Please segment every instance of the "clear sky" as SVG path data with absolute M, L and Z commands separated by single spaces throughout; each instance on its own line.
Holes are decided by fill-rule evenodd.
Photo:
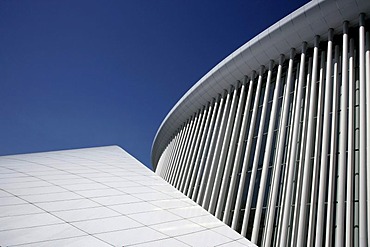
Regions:
M 244 0 L 49 0 L 0 0 L 0 155 L 25 153 L 117 144 L 123 148 L 149 167 L 152 141 L 162 121 L 173 106 L 189 88 L 221 60 L 256 35 L 308 1 Z

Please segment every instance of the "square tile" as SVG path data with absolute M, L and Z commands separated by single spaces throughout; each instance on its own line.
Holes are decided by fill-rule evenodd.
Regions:
M 67 222 L 73 222 L 85 220 L 96 219 L 115 216 L 119 216 L 120 214 L 108 208 L 104 207 L 97 207 L 93 208 L 88 208 L 71 210 L 54 212 L 53 214 Z
M 212 231 L 216 232 L 229 238 L 233 240 L 238 240 L 242 238 L 243 238 L 239 233 L 233 230 L 233 229 L 226 225 L 218 227 L 212 229 Z
M 94 207 L 98 207 L 102 206 L 93 201 L 88 199 L 83 198 L 81 199 L 68 200 L 60 201 L 46 202 L 36 203 L 34 204 L 41 208 L 47 211 L 51 212 L 68 210 L 81 209 Z
M 114 196 L 100 197 L 92 198 L 92 200 L 102 205 L 108 206 L 113 205 L 124 204 L 128 203 L 132 203 L 141 201 L 141 200 L 131 195 L 116 195 Z
M 124 215 L 128 215 L 136 213 L 149 212 L 155 211 L 156 210 L 160 210 L 160 208 L 153 205 L 147 202 L 139 202 L 135 203 L 131 203 L 116 205 L 109 206 L 109 208 L 119 212 Z
M 62 185 L 62 187 L 68 190 L 74 191 L 89 190 L 105 189 L 109 188 L 106 186 L 98 183 L 90 182 L 91 183 L 80 184 Z
M 61 186 L 64 185 L 70 185 L 79 184 L 90 183 L 91 181 L 91 180 L 84 178 L 76 178 L 74 179 L 64 179 L 56 180 L 52 181 L 53 184 Z
M 17 183 L 24 183 L 38 181 L 43 181 L 38 178 L 26 176 L 22 177 L 7 178 L 3 178 L 3 175 L 1 175 L 0 180 L 0 184 Z
M 221 226 L 225 225 L 224 224 L 224 223 L 213 216 L 211 215 L 206 215 L 202 216 L 191 218 L 189 220 L 198 224 L 204 227 L 209 228 L 213 228 Z
M 156 210 L 158 211 L 147 212 L 135 214 L 131 214 L 130 217 L 131 218 L 141 223 L 146 225 L 150 225 L 173 221 L 182 219 L 178 216 L 167 211 L 163 210 Z
M 204 209 L 198 206 L 190 206 L 188 207 L 172 209 L 169 209 L 169 211 L 175 214 L 184 218 L 189 218 L 196 217 L 204 215 L 209 215 L 209 213 Z
M 151 188 L 143 186 L 134 186 L 136 187 L 132 187 L 118 188 L 118 189 L 126 193 L 131 194 L 149 193 L 156 193 L 157 191 Z
M 0 188 L 0 197 L 13 197 L 13 195 L 1 189 L 1 186 Z
M 105 184 L 109 182 L 122 182 L 126 181 L 126 180 L 118 176 L 111 176 L 107 177 L 98 177 L 92 178 L 88 177 L 92 180 L 100 183 Z
M 33 214 L 38 213 L 42 213 L 43 211 L 37 207 L 31 204 L 20 204 L 18 205 L 11 205 L 1 206 L 0 209 L 0 217 L 14 216 L 18 215 Z
M 197 232 L 189 234 L 176 237 L 174 238 L 188 244 L 194 247 L 211 247 L 219 245 L 226 243 L 233 241 L 232 240 L 222 235 L 216 233 L 210 230 L 204 230 L 206 231 Z
M 118 190 L 110 188 L 105 189 L 90 190 L 82 191 L 75 192 L 82 196 L 87 197 L 93 198 L 96 197 L 100 197 L 116 195 L 122 195 L 122 192 Z
M 39 178 L 43 180 L 49 181 L 53 181 L 61 179 L 77 179 L 81 178 L 80 176 L 71 174 L 70 173 L 62 172 L 60 174 L 48 175 L 44 175 L 36 176 Z
M 162 233 L 168 235 L 172 237 L 177 236 L 183 235 L 195 232 L 203 231 L 207 229 L 195 223 L 188 220 L 178 220 L 176 221 L 175 221 L 159 224 L 154 225 L 153 228 Z
M 256 247 L 258 246 L 252 243 L 252 242 L 247 239 L 243 237 L 242 239 L 236 241 L 237 243 L 242 244 L 245 246 L 252 246 Z
M 159 207 L 163 209 L 172 209 L 186 207 L 191 205 L 184 200 L 171 199 L 167 200 L 153 201 L 150 203 L 152 204 Z
M 25 246 L 30 247 L 53 247 L 58 246 L 79 247 L 83 246 L 94 247 L 111 247 L 111 245 L 106 243 L 101 240 L 89 235 L 88 236 L 84 236 L 76 237 L 66 238 L 55 240 L 46 241 L 31 243 L 33 244 L 28 244 Z
M 11 205 L 21 204 L 25 204 L 29 202 L 23 200 L 18 197 L 12 196 L 8 196 L 10 197 L 4 197 L 0 199 L 0 206 Z
M 119 217 L 114 217 L 98 219 L 82 221 L 71 223 L 75 226 L 82 230 L 91 234 L 101 233 L 113 231 L 129 229 L 140 227 L 144 226 L 143 225 L 125 216 L 117 216 Z
M 137 187 L 138 185 L 138 184 L 132 181 L 128 181 L 124 180 L 126 181 L 117 181 L 105 182 L 104 184 L 114 188 L 120 188 Z
M 22 215 L 16 216 L 0 217 L 0 231 L 17 229 L 22 228 L 26 228 L 45 225 L 58 224 L 64 223 L 63 221 L 52 215 L 48 213 L 37 213 L 39 214 Z M 1 239 L 0 242 L 1 244 Z
M 158 192 L 154 192 L 156 193 L 145 193 L 135 194 L 135 196 L 143 200 L 148 201 L 163 200 L 167 199 L 171 199 L 172 197 L 166 194 L 165 194 Z
M 5 189 L 8 191 L 13 194 L 20 196 L 27 195 L 49 194 L 52 193 L 66 192 L 67 190 L 57 186 L 52 185 L 50 186 L 45 187 L 23 188 L 11 188 Z
M 190 246 L 177 240 L 173 238 L 169 238 L 161 240 L 147 242 L 145 243 L 134 245 L 131 246 L 140 247 L 162 247 L 166 246 L 180 247 L 188 247 Z
M 238 241 L 233 241 L 223 244 L 217 246 L 220 247 L 242 247 L 249 246 L 253 247 L 256 246 L 251 243 L 248 244 L 248 245 L 241 243 Z
M 20 229 L 10 230 L 4 231 L 0 231 L 1 244 L 5 246 L 16 245 L 43 241 L 60 239 L 86 235 L 85 233 L 72 226 L 68 224 L 60 224 L 56 225 L 52 225 L 36 227 Z
M 83 197 L 73 192 L 66 191 L 68 192 L 55 193 L 47 194 L 35 195 L 21 196 L 21 198 L 32 203 L 43 202 L 63 201 L 68 200 L 78 199 L 82 199 Z
M 147 227 L 140 227 L 142 228 L 137 228 L 133 229 L 117 231 L 99 234 L 93 235 L 100 239 L 115 246 L 125 246 L 154 241 L 162 239 L 168 238 L 167 236 Z
M 24 183 L 15 183 L 1 184 L 0 186 L 1 188 L 6 190 L 7 189 L 19 189 L 26 188 L 41 187 L 52 186 L 54 185 L 50 183 L 45 181 L 39 180 L 41 181 L 32 181 Z

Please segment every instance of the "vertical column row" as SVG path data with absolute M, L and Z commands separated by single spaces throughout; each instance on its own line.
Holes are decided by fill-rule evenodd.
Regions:
M 197 175 L 200 176 L 202 168 L 202 166 L 201 157 L 206 154 L 204 154 L 206 151 L 206 147 L 207 133 L 211 130 L 212 126 L 212 122 L 211 117 L 217 107 L 217 101 L 216 103 L 214 99 L 213 101 L 209 106 L 205 124 L 204 128 L 202 132 L 201 142 L 200 142 L 197 155 L 195 161 L 194 167 L 191 178 L 189 186 L 187 191 L 185 190 L 186 195 L 191 196 L 194 190 L 195 183 L 196 181 Z M 198 175 L 198 170 L 200 173 Z
M 176 152 L 177 154 L 173 162 L 174 168 L 171 178 L 169 182 L 174 186 L 178 178 L 179 171 L 181 167 L 180 164 L 180 160 L 181 162 L 182 158 L 185 148 L 186 143 L 187 145 L 187 139 L 190 131 L 189 130 L 191 127 L 193 122 L 193 118 L 189 120 L 188 120 L 186 124 L 186 126 L 181 137 L 179 146 L 178 147 L 178 151 Z
M 217 137 L 220 130 L 221 117 L 225 102 L 226 101 L 224 97 L 222 97 L 220 101 L 220 105 L 218 109 L 215 121 L 216 121 L 213 129 L 210 141 L 210 144 L 208 152 L 206 156 L 205 166 L 204 171 L 201 177 L 200 185 L 199 191 L 197 195 L 196 202 L 200 205 L 202 205 L 204 194 L 209 176 L 211 166 L 215 152 L 216 142 Z
M 235 88 L 234 90 L 233 97 L 229 114 L 226 126 L 224 138 L 222 142 L 222 144 L 220 156 L 217 164 L 217 168 L 216 175 L 214 179 L 214 183 L 212 187 L 212 189 L 208 211 L 212 214 L 216 213 L 215 212 L 219 189 L 220 188 L 221 180 L 225 165 L 226 158 L 230 144 L 231 133 L 233 129 L 233 125 L 234 119 L 236 112 L 237 102 L 238 98 L 237 93 L 237 89 Z
M 307 227 L 307 204 L 309 197 L 309 183 L 312 177 L 310 176 L 312 168 L 312 160 L 311 158 L 313 153 L 315 137 L 315 120 L 317 108 L 317 81 L 319 53 L 319 38 L 317 35 L 314 42 L 313 61 L 312 76 L 310 85 L 311 87 L 311 98 L 309 104 L 308 122 L 307 133 L 307 139 L 305 152 L 303 177 L 301 195 L 301 199 L 300 204 L 296 206 L 299 207 L 299 213 L 297 235 L 297 246 L 301 246 L 306 243 L 305 234 Z
M 261 246 L 321 246 L 365 245 L 369 244 L 370 192 L 370 170 L 369 166 L 370 133 L 367 129 L 370 119 L 370 34 L 365 29 L 365 15 L 359 17 L 358 35 L 348 28 L 349 22 L 343 22 L 343 32 L 335 38 L 333 29 L 328 29 L 327 40 L 320 42 L 317 35 L 312 48 L 307 48 L 307 43 L 303 43 L 299 57 L 292 48 L 287 62 L 282 54 L 276 67 L 271 60 L 267 71 L 262 65 L 256 79 L 255 72 L 239 84 L 197 112 L 179 129 L 164 149 L 159 159 L 156 172 L 166 180 L 231 227 Z
M 190 191 L 189 197 L 190 195 L 193 201 L 197 201 L 199 189 L 200 189 L 200 184 L 203 177 L 204 176 L 208 173 L 206 165 L 206 158 L 210 156 L 209 151 L 210 150 L 211 138 L 213 134 L 216 122 L 217 115 L 219 107 L 221 107 L 220 102 L 216 101 L 213 108 L 212 115 L 207 132 L 206 139 L 205 138 L 204 148 L 199 161 L 199 167 L 194 184 L 192 194 Z M 219 98 L 221 97 L 219 94 Z
M 293 70 L 293 65 L 295 53 L 294 49 L 290 50 L 290 55 L 288 68 L 287 79 L 284 92 L 283 105 L 281 111 L 281 119 L 279 127 L 279 132 L 277 150 L 277 156 L 274 163 L 275 168 L 275 172 L 271 186 L 271 197 L 269 207 L 268 215 L 267 217 L 268 221 L 266 229 L 265 246 L 270 246 L 272 240 L 273 234 L 276 230 L 274 226 L 275 217 L 276 213 L 279 187 L 281 186 L 280 181 L 282 165 L 283 158 L 284 154 L 286 134 L 287 128 L 286 128 L 288 120 L 289 112 L 290 93 L 292 84 Z
M 273 140 L 275 125 L 278 115 L 279 92 L 280 92 L 283 85 L 282 76 L 282 69 L 284 60 L 284 56 L 282 54 L 279 59 L 278 69 L 277 74 L 275 90 L 273 100 L 269 127 L 268 128 L 267 140 L 265 152 L 265 155 L 263 159 L 263 164 L 262 168 L 261 179 L 258 190 L 258 196 L 254 221 L 253 226 L 252 241 L 256 242 L 258 238 L 258 234 L 260 233 L 260 225 L 262 210 L 263 202 L 265 198 L 266 193 L 265 192 L 268 172 L 268 168 L 270 164 L 270 159 L 272 155 Z
M 261 66 L 258 79 L 257 89 L 253 106 L 251 121 L 248 135 L 247 144 L 242 167 L 242 171 L 238 188 L 236 195 L 236 200 L 234 209 L 234 213 L 231 227 L 235 230 L 238 226 L 239 218 L 241 210 L 242 199 L 243 195 L 243 191 L 245 186 L 248 167 L 248 162 L 251 154 L 252 144 L 254 134 L 254 130 L 256 125 L 257 120 L 258 104 L 262 87 L 262 77 L 264 70 L 264 66 Z
M 206 187 L 202 203 L 202 207 L 208 210 L 210 202 L 210 199 L 214 182 L 215 182 L 215 178 L 219 159 L 220 159 L 222 146 L 226 128 L 227 126 L 227 121 L 230 110 L 230 108 L 231 88 L 230 90 L 227 94 L 224 111 L 223 111 L 221 123 L 218 133 L 217 139 L 214 152 L 212 161 L 208 178 L 206 183 Z
M 254 157 L 252 165 L 253 163 L 251 174 L 249 181 L 247 198 L 244 212 L 242 228 L 241 234 L 246 237 L 247 228 L 249 220 L 249 217 L 252 201 L 254 189 L 254 185 L 256 184 L 256 180 L 258 164 L 261 151 L 262 142 L 263 138 L 264 126 L 267 120 L 266 119 L 268 104 L 269 93 L 271 85 L 271 81 L 273 66 L 273 61 L 270 60 L 265 89 L 265 92 L 262 105 L 262 110 L 256 144 Z M 261 78 L 261 74 L 260 76 L 259 80 Z M 262 69 L 261 72 L 262 75 Z M 257 103 L 257 98 L 256 101 Z
M 184 187 L 181 191 L 182 191 L 186 194 L 187 194 L 191 178 L 194 178 L 198 165 L 199 158 L 202 151 L 203 150 L 202 145 L 204 143 L 205 135 L 207 129 L 206 122 L 209 122 L 210 114 L 210 113 L 212 109 L 211 103 L 209 103 L 208 109 L 204 109 L 202 122 L 200 128 L 196 142 L 196 146 L 194 147 L 194 151 L 193 156 L 190 162 L 190 171 L 188 172 Z
M 197 120 L 192 131 L 192 134 L 190 138 L 189 143 L 188 149 L 186 155 L 185 161 L 183 164 L 184 169 L 180 177 L 179 182 L 177 188 L 181 191 L 183 191 L 188 171 L 190 168 L 191 164 L 191 160 L 193 156 L 194 151 L 196 143 L 198 139 L 198 134 L 201 124 L 202 121 L 204 117 L 204 108 L 205 110 L 204 106 L 203 109 L 199 111 L 198 115 Z
M 238 174 L 240 169 L 241 161 L 244 150 L 245 142 L 245 135 L 247 131 L 248 127 L 249 117 L 249 113 L 251 109 L 253 93 L 253 85 L 254 85 L 253 81 L 255 76 L 255 72 L 254 71 L 249 82 L 248 93 L 244 108 L 243 114 L 243 118 L 241 128 L 237 145 L 235 157 L 234 162 L 234 166 L 231 174 L 230 183 L 227 195 L 225 208 L 224 210 L 223 223 L 229 224 L 231 216 L 231 209 L 236 196 L 236 190 Z M 245 78 L 246 81 L 249 78 Z
M 218 197 L 217 205 L 215 215 L 217 218 L 221 219 L 222 211 L 225 203 L 226 197 L 227 188 L 229 181 L 231 169 L 234 164 L 235 166 L 234 160 L 235 154 L 235 150 L 238 144 L 237 141 L 240 129 L 240 124 L 242 117 L 243 110 L 245 98 L 245 89 L 247 78 L 246 76 L 242 84 L 238 105 L 231 138 L 227 157 L 226 159 L 225 170 L 222 178 L 221 185 Z
M 168 162 L 168 171 L 166 175 L 165 176 L 165 180 L 169 182 L 170 182 L 172 176 L 175 168 L 174 161 L 177 156 L 177 152 L 179 148 L 184 132 L 184 126 L 182 126 L 182 127 L 176 136 L 174 145 L 172 153 L 170 158 Z
M 180 188 L 180 184 L 182 180 L 185 170 L 188 159 L 190 155 L 191 145 L 192 147 L 193 142 L 193 138 L 195 134 L 195 130 L 199 121 L 200 110 L 198 110 L 198 111 L 194 116 L 191 122 L 191 124 L 189 130 L 188 137 L 186 138 L 184 147 L 182 151 L 182 155 L 180 161 L 177 165 L 179 166 L 179 172 L 175 179 L 175 181 L 174 186 L 178 189 Z

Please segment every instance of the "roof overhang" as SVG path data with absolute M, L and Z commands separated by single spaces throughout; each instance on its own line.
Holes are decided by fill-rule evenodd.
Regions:
M 205 75 L 191 88 L 186 93 L 176 104 L 167 115 L 157 132 L 152 145 L 151 155 L 153 168 L 155 169 L 161 154 L 177 129 L 193 114 L 199 109 L 210 101 L 225 89 L 229 89 L 230 85 L 235 85 L 246 75 L 249 75 L 253 70 L 257 70 L 262 65 L 267 66 L 270 60 L 277 60 L 280 54 L 288 55 L 291 48 L 297 49 L 301 47 L 302 42 L 307 42 L 309 46 L 313 45 L 314 37 L 318 34 L 322 39 L 326 39 L 328 29 L 333 28 L 335 33 L 341 32 L 343 21 L 349 21 L 353 25 L 357 25 L 360 13 L 370 13 L 370 0 L 344 0 L 336 1 L 328 0 L 324 1 L 316 0 L 308 3 L 271 26 L 243 45 L 227 57 L 212 69 Z

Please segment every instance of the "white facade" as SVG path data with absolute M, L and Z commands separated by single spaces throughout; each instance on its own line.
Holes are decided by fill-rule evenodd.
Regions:
M 208 211 L 259 246 L 370 246 L 370 202 L 370 109 L 370 0 L 343 0 L 339 1 L 312 1 L 275 24 L 238 49 L 208 73 L 190 89 L 169 113 L 158 131 L 152 147 L 152 163 L 159 175 Z
M 255 246 L 170 185 L 122 149 L 116 146 L 29 154 L 4 156 L 0 157 L 0 246 L 134 246 L 141 247 L 152 246 L 200 246 Z

